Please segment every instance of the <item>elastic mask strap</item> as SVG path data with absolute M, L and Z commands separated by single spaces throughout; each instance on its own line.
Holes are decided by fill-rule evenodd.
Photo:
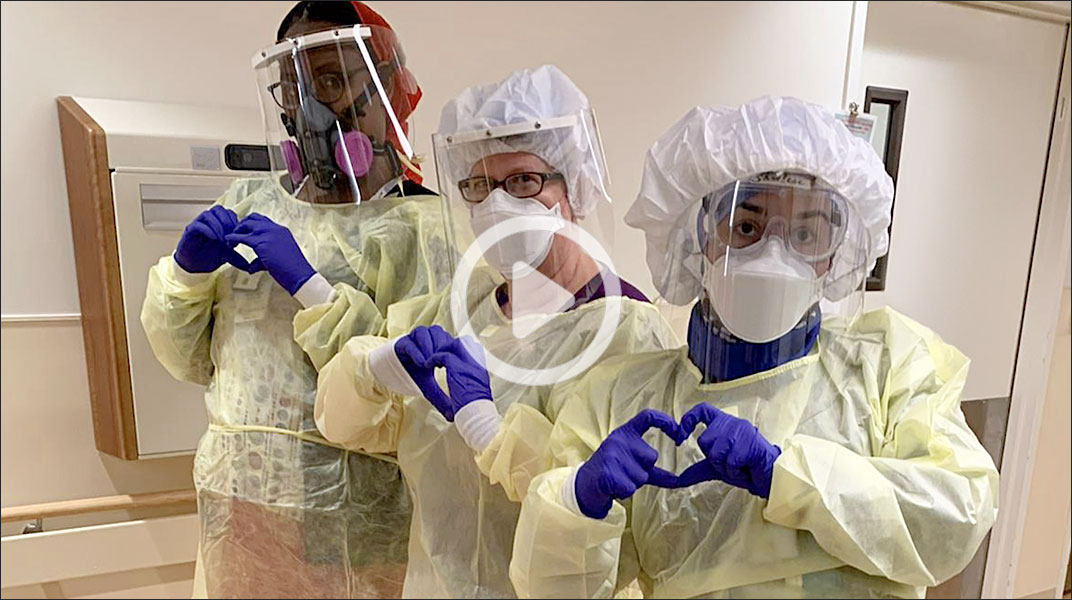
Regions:
M 411 159 L 401 152 L 394 148 L 394 154 L 398 161 L 407 169 L 413 172 L 419 177 L 423 178 L 423 173 L 420 166 L 421 157 L 414 155 Z

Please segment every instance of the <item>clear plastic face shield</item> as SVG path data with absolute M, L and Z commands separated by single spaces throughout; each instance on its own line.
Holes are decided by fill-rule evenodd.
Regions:
M 440 191 L 446 202 L 460 251 L 476 244 L 481 259 L 512 281 L 537 270 L 543 277 L 562 282 L 565 272 L 598 272 L 608 266 L 594 254 L 611 246 L 613 231 L 613 215 L 606 167 L 593 114 L 588 110 L 560 117 L 432 136 Z
M 605 161 L 591 110 L 556 117 L 434 135 L 433 144 L 440 192 L 446 204 L 460 256 L 451 296 L 452 313 L 460 334 L 475 336 L 484 344 L 488 369 L 499 378 L 527 385 L 548 385 L 573 377 L 590 367 L 605 351 L 617 327 L 621 313 L 622 286 L 610 257 L 614 221 Z M 472 274 L 480 269 L 497 271 L 507 282 L 496 294 L 496 300 L 512 326 L 490 328 L 486 340 L 464 311 Z M 583 312 L 577 327 L 592 329 L 586 344 L 559 346 L 544 352 L 539 361 L 530 357 L 520 364 L 515 360 L 527 348 L 538 348 L 541 339 L 556 339 L 556 316 L 603 297 L 608 300 Z
M 817 330 L 821 312 L 820 301 L 840 302 L 837 313 L 854 315 L 862 303 L 862 285 L 868 244 L 863 227 L 851 204 L 823 180 L 802 172 L 782 171 L 762 173 L 728 185 L 704 197 L 697 220 L 697 236 L 702 254 L 701 275 L 703 299 L 699 307 L 706 322 L 727 336 L 755 344 L 797 344 L 799 336 Z
M 405 62 L 391 31 L 379 27 L 355 26 L 313 33 L 284 41 L 256 53 L 253 58 L 273 171 L 280 175 L 282 184 L 300 199 L 313 203 L 357 203 L 380 197 L 396 185 L 414 154 L 407 138 L 407 125 L 397 115 L 410 115 L 409 96 L 401 87 L 407 84 L 399 75 Z M 374 34 L 383 43 L 372 44 Z

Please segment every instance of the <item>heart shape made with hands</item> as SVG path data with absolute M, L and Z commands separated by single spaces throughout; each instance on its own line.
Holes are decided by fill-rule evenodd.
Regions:
M 467 404 L 479 400 L 493 400 L 482 347 L 474 340 L 465 335 L 457 339 L 437 325 L 432 327 L 419 326 L 396 342 L 396 350 L 403 365 L 426 399 L 449 421 L 453 421 L 457 411 Z M 442 389 L 434 375 L 437 369 L 444 369 L 446 373 L 447 392 Z
M 663 469 L 654 477 L 649 478 L 649 484 L 670 489 L 688 487 L 702 482 L 717 480 L 745 489 L 758 496 L 765 497 L 769 495 L 771 471 L 774 462 L 781 450 L 767 441 L 753 424 L 746 420 L 731 416 L 707 403 L 701 403 L 690 409 L 682 418 L 674 435 L 663 429 L 678 446 L 692 435 L 700 423 L 704 424 L 705 428 L 696 441 L 704 456 L 702 460 L 686 468 L 678 475 L 667 474 Z

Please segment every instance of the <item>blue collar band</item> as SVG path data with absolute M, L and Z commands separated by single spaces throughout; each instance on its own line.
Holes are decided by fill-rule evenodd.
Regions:
M 690 358 L 703 374 L 705 383 L 728 381 L 772 369 L 778 366 L 807 355 L 817 340 L 821 321 L 821 312 L 818 304 L 814 305 L 800 322 L 790 332 L 775 340 L 763 343 L 750 343 L 736 337 L 727 330 L 703 299 L 694 305 L 690 319 L 687 338 Z

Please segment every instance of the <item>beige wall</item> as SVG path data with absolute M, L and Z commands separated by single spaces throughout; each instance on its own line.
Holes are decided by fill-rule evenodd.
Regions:
M 1041 185 L 1047 164 L 1055 93 L 1066 39 L 1066 25 L 954 3 L 916 2 L 872 2 L 869 6 L 862 72 L 862 84 L 907 89 L 909 93 L 885 292 L 868 294 L 868 305 L 888 304 L 929 325 L 973 360 L 964 394 L 966 412 L 977 417 L 986 447 L 997 457 L 1002 454 L 1014 366 L 1024 341 L 1025 292 L 1033 251 L 1036 266 L 1056 250 L 1036 240 Z M 1033 554 L 1027 562 L 1000 561 L 1001 552 L 1013 550 L 998 534 L 989 550 L 991 561 L 1016 569 L 1015 580 L 1054 585 L 1066 536 L 1067 502 L 1059 493 L 1049 497 L 1031 495 L 1027 518 L 1033 521 L 1038 501 L 1043 520 L 1032 522 L 1033 532 L 1024 531 L 1022 552 Z M 934 591 L 935 597 L 979 593 L 983 583 L 984 549 L 961 575 Z M 1025 472 L 1027 462 L 1015 457 L 1001 465 L 1003 495 L 999 502 L 1004 518 L 1014 514 L 1015 478 Z M 1068 416 L 1048 425 L 1062 430 L 1045 445 L 1052 461 L 1068 456 Z M 1051 465 L 1046 477 L 1069 489 L 1067 465 L 1062 477 Z M 989 580 L 1003 580 L 1001 567 L 991 569 Z M 1030 380 L 1025 377 L 1016 381 L 1020 387 Z M 1051 500 L 1058 508 L 1042 509 Z M 1068 378 L 1066 353 L 1064 379 Z
M 126 572 L 119 576 L 113 574 L 75 578 L 43 585 L 33 585 L 3 588 L 4 598 L 71 598 L 102 599 L 189 598 L 192 592 L 193 562 L 152 569 L 139 569 Z
M 3 314 L 78 312 L 78 303 L 55 101 L 59 94 L 200 104 L 256 107 L 250 63 L 251 50 L 274 38 L 275 28 L 289 5 L 284 3 L 192 2 L 131 3 L 125 2 L 4 2 L 2 8 L 3 86 L 2 90 L 3 146 L 0 150 L 4 174 L 2 212 L 3 247 L 0 304 Z

